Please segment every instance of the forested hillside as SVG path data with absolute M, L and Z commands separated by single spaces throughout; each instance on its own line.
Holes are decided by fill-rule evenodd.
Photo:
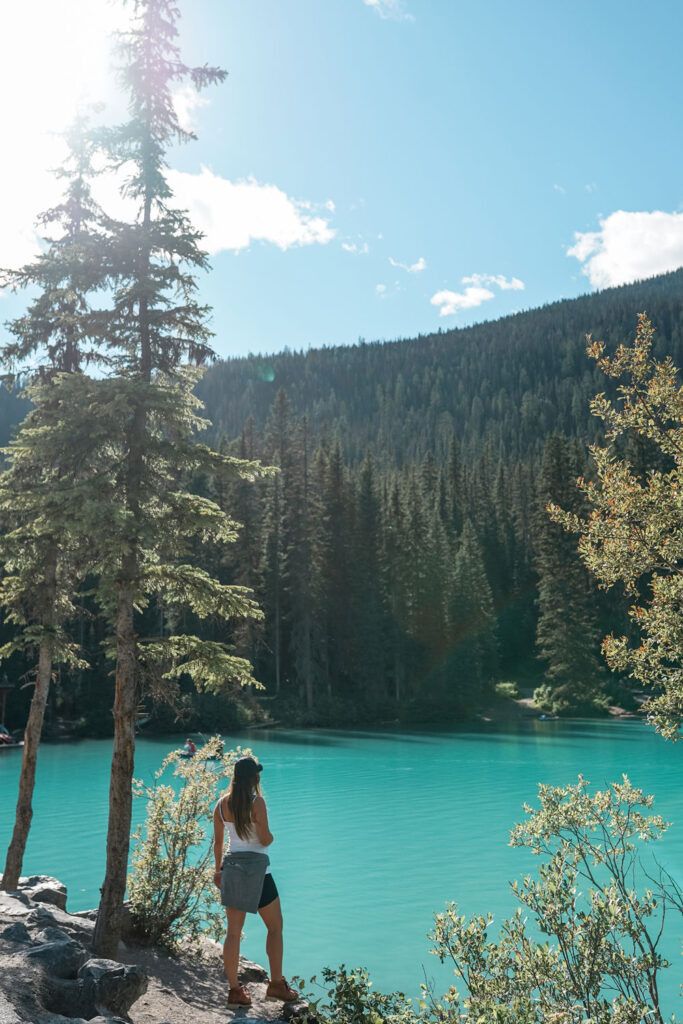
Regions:
M 229 360 L 210 369 L 200 386 L 215 443 L 225 452 L 279 466 L 280 473 L 265 480 L 218 486 L 208 477 L 192 483 L 243 523 L 238 543 L 215 551 L 201 563 L 223 581 L 251 587 L 264 611 L 263 621 L 249 620 L 231 636 L 238 653 L 250 658 L 266 693 L 225 697 L 196 694 L 188 679 L 182 697 L 185 728 L 227 727 L 269 717 L 288 722 L 367 725 L 390 721 L 457 721 L 496 699 L 495 684 L 504 681 L 543 687 L 544 706 L 553 711 L 596 714 L 628 693 L 604 669 L 598 645 L 605 631 L 627 629 L 623 595 L 598 593 L 575 554 L 576 541 L 547 519 L 546 501 L 579 508 L 574 478 L 590 472 L 585 445 L 601 437 L 601 423 L 590 416 L 589 401 L 609 384 L 585 352 L 587 332 L 606 340 L 611 347 L 634 336 L 637 312 L 647 310 L 658 330 L 658 351 L 683 363 L 683 270 L 668 275 L 468 328 L 407 340 Z M 52 710 L 90 731 L 110 728 L 111 684 L 99 645 L 101 628 L 86 608 L 73 629 L 93 667 L 62 678 Z M 199 635 L 225 640 L 224 627 L 184 622 Z M 174 624 L 163 608 L 152 604 L 146 615 L 170 630 Z M 174 712 L 157 708 L 151 718 L 161 729 L 171 726 Z M 634 448 L 636 467 L 642 472 L 648 456 Z
M 257 429 L 263 429 L 278 388 L 285 388 L 295 416 L 306 414 L 315 437 L 341 440 L 347 462 L 360 463 L 369 447 L 379 461 L 401 464 L 422 458 L 428 450 L 439 461 L 444 460 L 454 433 L 466 459 L 476 458 L 486 441 L 506 459 L 540 458 L 545 437 L 555 431 L 589 440 L 599 435 L 599 424 L 589 415 L 588 400 L 606 384 L 598 368 L 585 357 L 586 333 L 614 345 L 634 335 L 637 311 L 647 310 L 658 329 L 658 352 L 671 354 L 678 365 L 683 360 L 683 270 L 648 280 L 561 302 L 491 322 L 391 343 L 373 343 L 231 360 L 213 367 L 200 388 L 218 436 L 236 437 L 248 417 L 253 415 Z

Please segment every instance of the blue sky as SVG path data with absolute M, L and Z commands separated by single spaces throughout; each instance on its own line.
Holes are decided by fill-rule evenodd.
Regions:
M 683 30 L 683 4 L 663 2 L 529 2 L 429 0 L 181 0 L 181 38 L 188 61 L 219 63 L 230 75 L 197 106 L 183 93 L 177 100 L 200 140 L 171 154 L 172 184 L 206 234 L 214 270 L 202 283 L 203 294 L 214 307 L 215 346 L 221 356 L 402 337 L 484 320 L 683 265 L 683 189 L 679 119 L 683 87 L 678 46 Z M 91 52 L 98 34 L 121 22 L 120 7 L 98 0 L 63 0 L 62 24 L 71 31 L 87 17 Z M 12 52 L 43 46 L 37 13 L 48 0 L 27 0 L 30 20 L 16 26 Z M 40 129 L 53 128 L 89 75 L 101 76 L 101 59 L 95 68 L 80 67 L 59 109 Z M 30 238 L 12 248 L 12 229 L 0 245 L 2 263 L 23 254 Z M 50 82 L 57 96 L 64 62 L 55 59 Z M 46 164 L 50 149 L 29 150 L 26 158 Z M 0 304 L 12 316 L 18 300 L 6 296 Z M 22 205 L 14 213 L 14 230 L 21 228 Z M 45 44 L 55 49 L 55 24 Z M 32 202 L 40 190 L 38 178 L 32 185 Z

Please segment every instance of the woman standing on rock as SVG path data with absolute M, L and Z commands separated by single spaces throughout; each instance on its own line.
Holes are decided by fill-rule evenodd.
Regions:
M 250 1006 L 252 1001 L 247 988 L 239 983 L 238 974 L 240 940 L 246 913 L 259 913 L 267 928 L 266 950 L 270 967 L 270 978 L 265 998 L 289 1002 L 298 1000 L 297 992 L 290 988 L 282 973 L 283 940 L 282 935 L 283 922 L 278 892 L 270 870 L 270 861 L 265 849 L 274 841 L 269 829 L 266 803 L 260 792 L 260 773 L 263 767 L 251 757 L 242 757 L 236 762 L 232 781 L 227 795 L 219 800 L 214 811 L 214 849 L 216 869 L 214 879 L 221 892 L 221 902 L 226 907 L 228 930 L 223 951 L 224 969 L 230 985 L 228 1007 Z M 223 856 L 226 829 L 229 837 L 229 851 Z

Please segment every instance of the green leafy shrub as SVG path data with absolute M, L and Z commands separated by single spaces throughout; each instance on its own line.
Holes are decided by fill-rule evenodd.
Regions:
M 438 1019 L 497 1022 L 503 1024 L 543 1024 L 552 1020 L 565 1024 L 640 1024 L 652 1021 L 664 1024 L 658 991 L 658 976 L 669 964 L 658 950 L 666 911 L 683 912 L 683 895 L 674 881 L 662 871 L 642 893 L 635 888 L 636 841 L 647 843 L 660 838 L 669 825 L 659 816 L 647 814 L 654 800 L 624 780 L 591 795 L 584 779 L 564 788 L 539 785 L 540 809 L 525 807 L 528 817 L 511 831 L 511 845 L 528 848 L 545 859 L 536 878 L 528 876 L 511 888 L 522 905 L 511 919 L 502 922 L 498 940 L 489 939 L 492 915 L 464 918 L 453 903 L 435 917 L 434 952 L 443 962 L 449 959 L 467 991 L 462 997 L 455 986 L 432 1010 Z M 544 938 L 539 942 L 526 928 L 529 914 Z
M 343 965 L 336 970 L 324 968 L 322 972 L 322 982 L 327 991 L 319 998 L 308 996 L 309 1012 L 297 1018 L 297 1024 L 344 1024 L 417 1024 L 419 1019 L 412 1007 L 411 1000 L 402 993 L 396 992 L 386 995 L 374 990 L 367 972 L 361 968 L 348 971 Z M 319 985 L 317 977 L 313 977 L 310 984 Z M 305 981 L 298 984 L 301 990 L 306 989 Z
M 557 693 L 556 689 L 548 684 L 542 684 L 533 691 L 533 704 L 538 710 L 549 714 L 560 715 L 566 712 L 569 707 L 569 703 Z
M 497 697 L 505 699 L 516 699 L 519 695 L 517 684 L 515 682 L 503 681 L 495 684 L 495 693 Z
M 220 737 L 213 737 L 191 758 L 184 759 L 177 750 L 166 757 L 151 787 L 135 779 L 134 796 L 147 798 L 147 819 L 134 833 L 135 846 L 128 883 L 131 917 L 131 936 L 142 945 L 161 944 L 173 945 L 182 937 L 197 940 L 201 932 L 219 938 L 224 930 L 224 913 L 216 907 L 216 890 L 213 880 L 213 856 L 211 838 L 212 816 L 219 788 L 226 788 L 232 775 L 235 759 L 251 751 L 239 749 L 223 754 Z M 162 775 L 170 775 L 181 783 L 161 782 Z
M 597 692 L 593 686 L 572 683 L 558 686 L 543 684 L 535 689 L 533 693 L 533 703 L 540 711 L 557 716 L 572 715 L 583 715 L 588 716 L 603 715 L 607 712 L 610 701 L 608 695 L 602 692 Z

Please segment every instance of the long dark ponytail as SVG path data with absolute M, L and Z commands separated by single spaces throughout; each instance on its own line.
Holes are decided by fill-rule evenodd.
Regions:
M 258 773 L 244 777 L 233 777 L 228 794 L 228 807 L 233 818 L 237 835 L 245 841 L 249 838 L 252 827 L 252 821 L 251 816 L 253 799 L 255 795 L 260 795 L 260 781 Z

